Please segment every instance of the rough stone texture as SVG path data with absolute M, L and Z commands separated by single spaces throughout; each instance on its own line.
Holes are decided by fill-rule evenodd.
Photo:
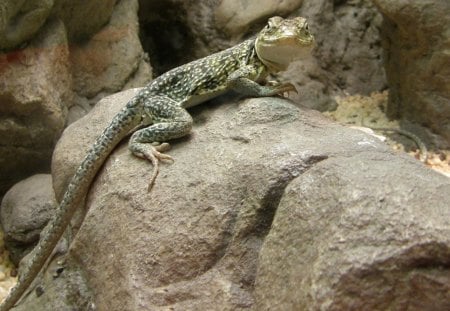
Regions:
M 90 302 L 93 301 L 91 289 L 86 286 L 85 277 L 81 268 L 71 262 L 70 266 L 64 268 L 55 261 L 52 261 L 49 265 L 46 273 L 42 276 L 40 274 L 37 284 L 42 284 L 51 283 L 52 287 L 39 287 L 30 293 L 31 296 L 36 298 L 36 292 L 40 292 L 44 291 L 47 293 L 40 299 L 31 299 L 12 309 L 15 311 L 63 310 L 80 310 L 93 311 L 102 309 L 96 309 L 94 304 Z M 57 277 L 63 273 L 64 277 Z M 110 309 L 115 310 L 119 311 L 119 309 Z M 48 299 L 49 295 L 52 299 Z
M 0 55 L 0 193 L 3 193 L 16 182 L 32 174 L 49 170 L 51 155 L 55 144 L 63 129 L 67 112 L 67 103 L 71 97 L 71 78 L 68 66 L 68 47 L 63 24 L 60 22 L 48 23 L 25 49 Z
M 21 259 L 26 251 L 38 241 L 40 232 L 43 228 L 55 211 L 57 206 L 52 185 L 51 175 L 39 174 L 28 178 L 14 185 L 5 195 L 1 204 L 0 217 L 6 245 L 15 264 Z
M 403 118 L 425 124 L 445 137 L 450 144 L 450 2 L 445 0 L 386 1 L 381 0 L 373 0 L 383 14 L 384 20 L 382 31 L 386 62 L 385 67 L 390 87 L 388 113 L 392 118 Z
M 137 0 L 122 0 L 114 8 L 110 23 L 89 40 L 69 43 L 67 39 L 67 27 L 74 24 L 77 19 L 80 26 L 74 26 L 78 34 L 85 33 L 88 29 L 92 31 L 104 23 L 113 1 L 104 1 L 103 6 L 97 1 L 91 1 L 79 12 L 74 13 L 73 20 L 66 21 L 66 25 L 57 18 L 50 18 L 24 49 L 0 53 L 0 196 L 16 182 L 37 172 L 48 172 L 53 147 L 65 124 L 70 123 L 86 114 L 100 97 L 128 88 L 145 85 L 151 78 L 151 71 L 138 37 Z M 64 10 L 76 10 L 84 1 L 61 1 L 56 4 L 62 19 L 66 14 Z M 85 18 L 96 16 L 96 21 L 88 21 L 83 25 L 79 15 L 87 9 L 103 11 L 86 14 Z
M 248 99 L 234 103 L 222 97 L 222 103 L 193 109 L 195 124 L 192 135 L 172 142 L 175 164 L 162 166 L 155 186 L 149 194 L 146 186 L 152 170 L 150 164 L 131 155 L 125 141 L 113 153 L 94 182 L 86 203 L 90 210 L 70 250 L 65 270 L 56 278 L 49 277 L 55 270 L 48 272 L 45 285 L 46 292 L 37 300 L 34 293 L 26 299 L 21 311 L 32 306 L 38 311 L 80 299 L 79 291 L 84 292 L 86 306 L 93 303 L 100 310 L 240 310 L 255 307 L 259 310 L 299 310 L 298 306 L 324 310 L 362 309 L 361 300 L 368 301 L 370 310 L 383 310 L 390 306 L 409 306 L 411 310 L 447 310 L 449 306 L 450 262 L 450 180 L 428 169 L 410 157 L 397 155 L 376 139 L 361 132 L 333 124 L 318 113 L 277 98 Z M 131 90 L 105 99 L 86 117 L 69 127 L 58 145 L 53 166 L 56 191 L 61 193 L 65 183 L 91 143 L 110 119 L 137 90 Z M 71 159 L 64 161 L 70 145 Z M 74 281 L 74 270 L 80 277 Z M 61 285 L 66 280 L 70 282 L 70 286 Z
M 0 3 L 0 50 L 13 48 L 30 39 L 35 35 L 44 24 L 51 12 L 55 0 L 2 0 Z
M 93 0 L 89 1 L 81 0 L 3 0 L 0 4 L 0 12 L 2 12 L 0 19 L 0 49 L 8 49 L 16 47 L 33 37 L 50 17 L 56 17 L 62 20 L 66 27 L 68 34 L 69 40 L 83 39 L 95 33 L 108 22 L 115 4 L 118 0 Z
M 263 21 L 265 22 L 267 18 L 276 15 L 287 15 L 298 9 L 304 1 L 302 0 L 275 1 L 269 0 L 253 1 L 222 0 L 218 7 L 214 9 L 214 14 L 216 22 L 216 26 L 232 38 L 232 40 L 239 41 L 248 33 L 249 27 L 253 24 Z
M 87 113 L 98 100 L 105 96 L 121 90 L 144 85 L 150 81 L 152 75 L 151 70 L 139 40 L 139 27 L 137 14 L 138 0 L 121 0 L 115 7 L 109 23 L 98 32 L 89 40 L 80 44 L 72 44 L 70 51 L 71 66 L 74 82 L 73 88 L 77 95 L 71 108 L 68 122 L 71 123 Z
M 382 51 L 379 28 L 383 19 L 370 0 L 343 1 L 311 0 L 305 0 L 298 14 L 308 17 L 317 42 L 315 54 L 318 64 L 322 70 L 320 79 L 331 91 L 344 90 L 351 94 L 368 94 L 372 92 L 381 90 L 387 87 L 385 75 L 382 64 Z
M 450 211 L 449 207 L 450 179 L 418 165 L 412 160 L 372 151 L 371 155 L 357 152 L 350 157 L 338 156 L 319 163 L 291 182 L 287 188 L 278 207 L 271 229 L 264 242 L 259 258 L 259 269 L 256 277 L 255 298 L 257 310 L 450 310 Z
M 61 19 L 64 23 L 68 33 L 68 37 L 70 41 L 88 38 L 90 36 L 100 30 L 103 26 L 107 24 L 114 9 L 116 3 L 121 1 L 119 0 L 92 0 L 88 1 L 84 0 L 55 0 L 55 4 L 52 11 L 53 15 Z

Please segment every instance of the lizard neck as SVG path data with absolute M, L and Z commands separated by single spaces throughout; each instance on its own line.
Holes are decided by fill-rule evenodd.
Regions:
M 257 37 L 254 44 L 254 48 L 256 55 L 261 62 L 267 67 L 269 72 L 271 73 L 275 73 L 277 72 L 286 70 L 288 66 L 288 64 L 279 63 L 272 61 L 269 60 L 264 57 L 264 51 L 261 50 L 259 42 L 258 43 L 259 38 Z

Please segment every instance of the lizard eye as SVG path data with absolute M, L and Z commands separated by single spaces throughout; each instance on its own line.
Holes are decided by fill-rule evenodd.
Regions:
M 268 21 L 269 28 L 270 27 L 279 27 L 283 20 L 284 19 L 278 16 L 273 16 L 275 17 L 271 17 Z

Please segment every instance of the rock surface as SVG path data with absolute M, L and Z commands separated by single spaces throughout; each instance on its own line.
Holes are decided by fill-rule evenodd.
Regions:
M 67 103 L 72 98 L 71 85 L 71 78 L 69 66 L 69 54 L 64 26 L 60 21 L 46 25 L 26 49 L 0 55 L 0 194 L 4 193 L 14 183 L 34 173 L 49 171 L 51 156 L 54 146 L 64 127 L 67 114 Z
M 224 0 L 214 9 L 213 13 L 215 17 L 216 26 L 232 38 L 232 40 L 236 42 L 241 40 L 248 32 L 251 25 L 260 22 L 261 20 L 265 21 L 268 17 L 276 15 L 283 16 L 288 15 L 298 9 L 304 1 L 302 0 L 275 1 L 267 0 L 262 0 L 257 2 L 253 1 Z
M 71 1 L 61 0 L 55 2 L 51 16 L 40 26 L 32 31 L 33 35 L 31 40 L 21 48 L 0 52 L 0 197 L 17 181 L 36 173 L 48 172 L 53 148 L 65 125 L 85 115 L 101 97 L 127 88 L 145 85 L 151 78 L 151 70 L 138 37 L 137 0 L 122 0 L 114 7 L 115 1 Z M 26 1 L 30 7 L 25 11 L 25 1 L 15 1 L 16 5 L 24 5 L 14 20 L 24 33 L 32 15 L 37 18 L 33 10 L 42 11 L 43 7 L 32 7 L 35 1 Z M 2 31 L 8 31 L 11 25 L 3 29 L 0 16 L 0 46 Z M 110 19 L 109 23 L 90 38 L 85 38 L 100 29 Z M 0 4 L 0 13 L 3 5 L 11 5 L 10 1 Z M 82 36 L 84 41 L 69 41 Z M 42 1 L 41 6 L 49 3 L 53 1 Z
M 382 39 L 385 52 L 385 66 L 390 88 L 389 104 L 387 113 L 392 118 L 405 118 L 426 125 L 447 139 L 448 144 L 450 144 L 450 2 L 446 0 L 431 0 L 397 1 L 373 0 L 382 13 L 384 18 L 382 33 Z
M 382 17 L 370 0 L 342 1 L 310 0 L 305 1 L 298 14 L 308 17 L 317 42 L 317 46 L 315 56 L 322 71 L 319 80 L 328 87 L 328 91 L 344 90 L 350 94 L 362 94 L 367 95 L 372 92 L 382 90 L 387 87 L 385 74 L 382 64 L 382 49 L 379 30 L 382 22 Z
M 69 39 L 83 39 L 95 33 L 108 22 L 115 4 L 118 0 L 93 0 L 88 2 L 81 0 L 4 0 L 0 5 L 0 10 L 2 14 L 0 22 L 0 50 L 14 48 L 32 38 L 48 20 L 56 17 L 64 23 L 68 32 Z
M 255 288 L 255 305 L 258 310 L 450 310 L 450 211 L 449 207 L 450 179 L 418 165 L 411 160 L 379 152 L 356 153 L 349 157 L 336 156 L 319 163 L 291 182 L 284 192 L 270 230 L 260 252 Z
M 115 7 L 116 4 L 122 0 L 92 0 L 88 1 L 80 0 L 56 0 L 52 9 L 52 14 L 62 20 L 66 27 L 69 40 L 74 41 L 85 39 L 96 33 L 104 26 L 108 23 Z
M 29 251 L 39 239 L 39 234 L 48 221 L 55 213 L 57 206 L 53 189 L 51 175 L 39 174 L 28 178 L 18 183 L 7 192 L 1 203 L 0 217 L 6 245 L 10 252 L 11 258 L 16 265 L 23 256 L 25 252 Z
M 450 180 L 428 169 L 409 157 L 396 155 L 376 139 L 361 132 L 336 125 L 315 112 L 278 98 L 249 99 L 236 102 L 223 98 L 206 106 L 193 109 L 195 124 L 192 135 L 172 142 L 175 164 L 161 166 L 161 173 L 152 192 L 146 192 L 151 170 L 149 163 L 131 156 L 124 141 L 110 157 L 94 182 L 87 200 L 89 212 L 70 250 L 64 271 L 56 270 L 54 260 L 45 278 L 44 294 L 37 299 L 33 292 L 17 310 L 47 310 L 51 307 L 70 307 L 74 301 L 95 306 L 100 310 L 150 310 L 170 308 L 174 310 L 275 309 L 286 310 L 311 309 L 336 310 L 370 306 L 372 310 L 384 310 L 388 307 L 408 307 L 412 310 L 447 310 L 449 306 L 450 262 Z M 105 99 L 86 117 L 69 127 L 58 145 L 53 166 L 56 192 L 60 192 L 92 141 L 110 119 L 137 90 L 130 90 Z M 69 149 L 72 158 L 65 160 Z
M 88 41 L 81 44 L 73 44 L 70 49 L 70 56 L 73 79 L 73 89 L 77 95 L 74 99 L 70 110 L 68 124 L 83 116 L 103 97 L 121 90 L 145 85 L 151 80 L 152 72 L 139 40 L 138 5 L 138 0 L 121 0 L 116 4 L 109 23 L 94 35 Z
M 0 4 L 0 12 L 2 13 L 0 17 L 0 50 L 13 48 L 27 40 L 31 39 L 33 35 L 35 35 L 44 24 L 51 13 L 52 8 L 54 4 L 54 0 L 3 0 Z

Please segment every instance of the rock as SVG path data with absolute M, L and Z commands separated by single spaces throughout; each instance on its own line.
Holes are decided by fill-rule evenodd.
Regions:
M 2 194 L 16 182 L 32 174 L 49 170 L 51 155 L 55 144 L 63 129 L 67 113 L 67 106 L 71 98 L 71 77 L 68 62 L 69 54 L 64 27 L 62 23 L 57 21 L 46 25 L 25 49 L 6 53 L 0 55 L 0 100 L 1 104 L 0 137 L 0 193 Z
M 361 132 L 334 124 L 316 112 L 300 107 L 280 98 L 249 99 L 237 102 L 223 98 L 206 106 L 191 109 L 195 123 L 192 135 L 172 142 L 174 164 L 161 166 L 160 176 L 151 192 L 147 193 L 147 183 L 151 174 L 151 164 L 131 155 L 127 148 L 127 141 L 122 142 L 109 158 L 94 182 L 86 201 L 89 212 L 70 249 L 64 271 L 54 278 L 46 277 L 44 294 L 39 298 L 29 295 L 20 308 L 42 305 L 38 310 L 84 297 L 83 304 L 94 305 L 100 310 L 150 310 L 170 308 L 174 310 L 211 310 L 270 309 L 297 310 L 304 306 L 327 310 L 347 309 L 366 300 L 372 309 L 420 304 L 421 309 L 448 310 L 450 275 L 447 264 L 450 253 L 450 180 L 428 169 L 410 157 L 396 154 L 376 139 Z M 55 153 L 56 188 L 59 194 L 87 148 L 109 118 L 103 114 L 117 112 L 137 90 L 130 90 L 105 99 L 90 114 L 67 129 Z M 72 160 L 65 163 L 63 153 L 72 154 Z M 87 288 L 91 289 L 84 296 L 77 293 Z M 74 271 L 80 276 L 74 281 Z
M 48 20 L 56 17 L 62 21 L 66 27 L 68 35 L 70 41 L 74 41 L 87 38 L 98 31 L 103 26 L 108 22 L 117 0 L 93 0 L 88 2 L 81 0 L 30 0 L 24 1 L 10 0 L 6 0 L 1 3 L 2 20 L 0 20 L 0 49 L 10 49 L 18 46 L 33 37 Z
M 38 240 L 40 232 L 55 212 L 57 205 L 52 186 L 51 175 L 39 174 L 28 178 L 16 184 L 7 192 L 2 201 L 0 215 L 0 219 L 5 236 L 5 242 L 14 263 L 17 264 L 24 254 L 30 250 Z
M 264 0 L 256 2 L 252 1 L 224 0 L 214 9 L 214 14 L 217 28 L 223 31 L 235 41 L 241 41 L 243 37 L 247 34 L 250 26 L 263 20 L 265 21 L 268 17 L 277 15 L 282 16 L 287 15 L 298 9 L 304 1 L 300 0 L 279 1 Z
M 383 15 L 382 40 L 385 51 L 385 66 L 390 88 L 388 114 L 391 118 L 403 118 L 416 122 L 424 124 L 443 136 L 450 143 L 450 24 L 450 4 L 449 0 L 427 1 L 395 1 L 373 0 Z
M 122 0 L 114 8 L 110 23 L 89 40 L 71 42 L 69 47 L 66 29 L 72 27 L 69 36 L 74 37 L 87 34 L 107 22 L 114 1 L 107 1 L 91 1 L 87 4 L 83 1 L 58 1 L 55 5 L 53 14 L 59 16 L 64 22 L 57 18 L 50 18 L 24 49 L 0 53 L 0 100 L 1 104 L 0 137 L 0 195 L 5 193 L 14 183 L 35 173 L 48 172 L 53 148 L 65 125 L 85 115 L 99 98 L 126 88 L 145 85 L 151 78 L 151 70 L 138 39 L 137 0 Z M 80 16 L 96 19 L 83 22 Z M 92 10 L 88 15 L 85 10 Z M 71 10 L 77 11 L 71 15 Z
M 74 101 L 69 118 L 69 123 L 73 122 L 88 112 L 97 101 L 105 96 L 124 89 L 146 85 L 151 79 L 152 73 L 139 40 L 138 5 L 138 0 L 122 0 L 117 3 L 108 24 L 95 34 L 91 39 L 80 44 L 73 44 L 70 51 L 71 55 L 71 61 L 74 84 L 73 89 L 78 94 Z
M 382 64 L 382 49 L 379 30 L 382 20 L 381 15 L 370 1 L 365 0 L 347 1 L 336 1 L 332 2 L 323 0 L 319 1 L 305 1 L 298 14 L 308 17 L 311 28 L 315 36 L 317 44 L 315 55 L 320 70 L 311 71 L 311 75 L 327 86 L 327 93 L 333 93 L 342 89 L 351 94 L 362 94 L 367 95 L 375 91 L 381 91 L 387 87 L 385 74 Z
M 0 6 L 0 12 L 2 12 L 0 19 L 0 50 L 13 48 L 30 39 L 37 33 L 44 24 L 51 12 L 55 0 L 29 0 L 25 1 L 9 0 L 3 0 Z
M 368 153 L 356 153 L 348 157 L 339 156 L 330 158 L 312 167 L 291 182 L 286 189 L 280 201 L 270 230 L 261 249 L 255 287 L 255 309 L 260 310 L 435 310 L 450 310 L 450 272 L 448 266 L 450 255 L 450 210 L 448 205 L 450 192 L 450 179 L 419 165 L 412 160 L 379 152 L 368 151 Z
M 99 31 L 104 26 L 107 24 L 115 7 L 117 0 L 92 0 L 87 2 L 83 0 L 56 0 L 52 12 L 53 15 L 61 19 L 64 23 L 66 27 L 69 40 L 74 41 L 82 40 L 88 38 Z

